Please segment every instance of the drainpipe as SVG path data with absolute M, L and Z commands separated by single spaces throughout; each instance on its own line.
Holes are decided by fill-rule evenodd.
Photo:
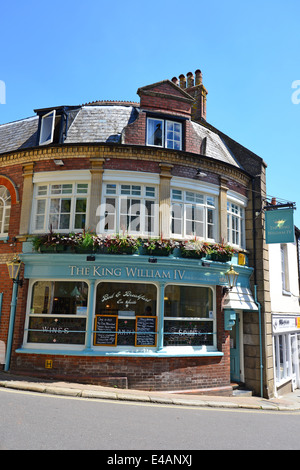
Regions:
M 1 320 L 2 306 L 3 297 L 3 293 L 0 293 L 0 322 Z
M 8 371 L 10 366 L 10 362 L 12 346 L 14 330 L 15 317 L 16 311 L 17 299 L 18 287 L 18 283 L 14 281 L 13 283 L 13 287 L 11 304 L 10 317 L 8 335 L 7 346 L 7 350 L 5 362 L 4 371 Z
M 260 394 L 262 398 L 263 396 L 263 370 L 262 351 L 262 334 L 261 315 L 261 306 L 259 302 L 257 300 L 257 285 L 255 285 L 254 288 L 255 298 L 255 302 L 258 308 L 259 320 L 259 335 L 260 355 Z

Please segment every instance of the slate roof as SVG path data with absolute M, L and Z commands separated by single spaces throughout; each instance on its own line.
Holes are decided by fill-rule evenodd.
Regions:
M 0 153 L 5 153 L 19 149 L 27 148 L 32 147 L 36 145 L 38 125 L 39 120 L 38 116 L 34 116 L 23 120 L 13 122 L 6 124 L 0 125 Z
M 123 129 L 138 117 L 139 109 L 139 105 L 134 103 L 123 103 L 111 102 L 103 104 L 100 101 L 99 104 L 90 103 L 78 107 L 69 111 L 68 128 L 66 137 L 64 143 L 68 144 L 85 143 L 103 143 L 107 142 L 120 143 Z M 6 124 L 0 125 L 0 154 L 27 148 L 35 147 L 37 143 L 37 132 L 39 119 L 37 115 L 26 119 Z M 198 123 L 192 121 L 192 125 L 199 138 L 200 143 L 206 136 L 206 156 L 232 165 L 241 168 L 241 166 L 225 144 L 221 137 L 217 133 Z
M 241 168 L 241 166 L 237 160 L 236 160 L 231 152 L 224 142 L 218 134 L 197 123 L 192 121 L 192 125 L 195 131 L 202 141 L 202 139 L 206 138 L 206 150 L 205 155 L 208 157 L 225 162 L 237 167 Z
M 97 106 L 89 105 L 87 106 L 83 106 L 77 114 L 71 126 L 69 127 L 65 143 L 92 142 L 90 143 L 105 142 L 112 142 L 119 143 L 121 140 L 121 134 L 124 128 L 125 127 L 136 119 L 138 111 L 132 106 Z

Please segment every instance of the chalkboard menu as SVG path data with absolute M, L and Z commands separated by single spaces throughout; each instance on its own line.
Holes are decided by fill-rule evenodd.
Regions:
M 108 346 L 116 346 L 117 339 L 118 319 L 118 315 L 96 315 L 95 324 L 94 345 L 103 346 L 101 345 Z
M 119 318 L 118 315 L 96 315 L 95 321 L 94 342 L 94 346 L 136 346 L 140 347 L 145 346 L 156 346 L 156 330 L 157 316 L 138 316 L 134 319 L 126 318 Z
M 153 316 L 136 316 L 136 331 L 135 346 L 156 346 L 156 329 L 157 317 Z

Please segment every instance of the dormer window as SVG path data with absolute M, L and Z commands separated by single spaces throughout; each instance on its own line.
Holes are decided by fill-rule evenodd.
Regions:
M 41 127 L 40 132 L 39 145 L 45 145 L 53 142 L 54 131 L 55 125 L 55 121 L 56 111 L 54 110 L 50 112 L 41 117 Z
M 148 118 L 147 121 L 147 140 L 146 138 L 147 145 L 152 146 L 168 148 L 176 150 L 182 150 L 182 124 L 179 122 L 173 121 L 154 118 Z

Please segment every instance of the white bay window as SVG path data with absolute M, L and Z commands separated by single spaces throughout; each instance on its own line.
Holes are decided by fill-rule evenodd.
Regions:
M 100 228 L 101 232 L 116 233 L 125 231 L 134 235 L 158 235 L 158 212 L 157 187 L 149 184 L 105 183 L 104 188 L 103 201 Z
M 216 237 L 216 198 L 213 196 L 191 191 L 176 189 L 172 189 L 171 196 L 171 235 L 180 238 L 194 237 L 195 236 L 203 239 L 214 240 Z
M 77 230 L 82 230 L 86 228 L 86 224 L 88 196 L 89 184 L 83 182 L 81 183 L 70 182 L 66 183 L 43 183 L 35 185 L 32 224 L 32 232 L 47 232 L 51 227 L 53 231 L 66 232 Z

